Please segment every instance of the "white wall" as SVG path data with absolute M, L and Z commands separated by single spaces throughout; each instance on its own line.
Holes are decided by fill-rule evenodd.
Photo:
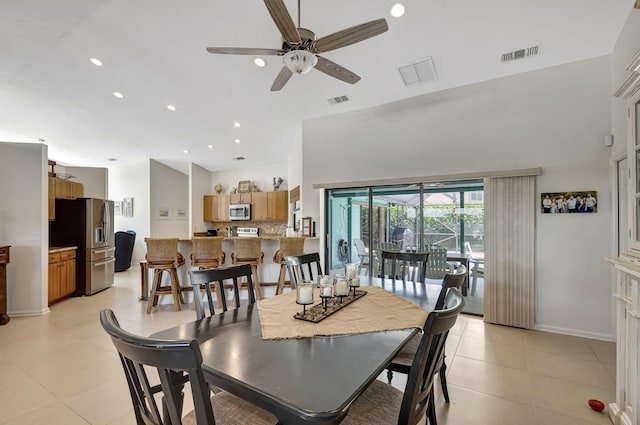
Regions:
M 230 194 L 233 188 L 238 186 L 238 181 L 248 180 L 257 185 L 261 191 L 266 192 L 273 190 L 272 185 L 274 177 L 281 177 L 285 180 L 280 187 L 280 190 L 288 190 L 292 187 L 287 180 L 288 172 L 288 166 L 286 161 L 279 163 L 260 166 L 212 172 L 211 177 L 212 189 L 219 182 L 222 186 L 222 194 Z M 214 194 L 214 192 L 208 194 Z
M 82 167 L 65 167 L 66 172 L 76 177 L 74 181 L 82 183 L 84 188 L 84 197 L 88 198 L 107 199 L 109 191 L 108 188 L 108 168 Z
M 288 189 L 291 190 L 297 186 L 302 187 L 303 171 L 302 173 L 303 165 L 302 134 L 302 128 L 300 125 L 299 131 L 296 135 L 296 139 L 291 148 L 288 157 Z M 292 212 L 289 210 L 289 226 L 294 227 L 294 223 L 292 221 Z M 302 205 L 302 199 L 299 204 Z
M 203 219 L 204 211 L 203 196 L 210 195 L 214 193 L 211 182 L 211 172 L 193 163 L 190 163 L 189 180 L 190 212 L 190 229 L 194 232 L 205 232 L 207 229 L 207 225 Z
M 311 187 L 314 183 L 341 182 L 536 167 L 543 167 L 543 174 L 537 181 L 537 191 L 597 190 L 600 202 L 598 213 L 587 217 L 539 217 L 536 232 L 536 263 L 537 325 L 544 329 L 610 339 L 613 334 L 609 301 L 610 295 L 609 269 L 601 259 L 608 254 L 611 214 L 608 163 L 609 150 L 602 143 L 603 137 L 611 131 L 610 106 L 610 57 L 601 57 L 421 96 L 369 109 L 306 121 L 303 125 L 303 174 L 304 214 L 319 220 L 320 194 Z
M 184 219 L 177 219 L 176 212 L 179 208 L 183 209 L 189 207 L 189 181 L 188 176 L 154 160 L 150 160 L 150 194 L 151 222 L 150 233 L 151 237 L 160 238 L 167 237 L 190 238 L 189 223 L 188 216 Z M 158 209 L 162 207 L 166 207 L 171 209 L 171 217 L 168 219 L 160 219 L 158 216 Z
M 121 201 L 125 198 L 133 197 L 133 217 L 115 216 L 115 231 L 135 230 L 136 238 L 132 259 L 132 266 L 145 258 L 146 248 L 144 238 L 150 236 L 150 163 L 149 158 L 131 163 L 113 166 L 109 168 L 109 189 L 108 198 L 117 201 Z
M 10 245 L 10 263 L 7 267 L 7 308 L 9 316 L 38 315 L 48 312 L 48 218 L 47 146 L 42 144 L 0 143 L 0 219 L 0 246 Z

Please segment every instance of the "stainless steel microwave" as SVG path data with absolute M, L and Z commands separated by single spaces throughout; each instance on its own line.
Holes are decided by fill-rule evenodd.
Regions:
M 251 204 L 234 204 L 229 206 L 229 219 L 232 221 L 250 220 L 251 212 Z

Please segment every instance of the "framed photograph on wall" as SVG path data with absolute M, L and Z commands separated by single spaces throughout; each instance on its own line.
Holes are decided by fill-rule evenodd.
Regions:
M 170 207 L 159 207 L 157 208 L 156 217 L 158 219 L 171 219 L 172 217 L 172 211 Z
M 598 208 L 597 191 L 570 191 L 566 192 L 557 192 L 541 193 L 540 206 L 541 213 L 546 214 L 588 213 L 596 213 Z
M 176 207 L 175 210 L 175 218 L 178 220 L 186 220 L 189 218 L 188 215 L 188 208 L 178 207 Z
M 114 215 L 117 216 L 122 216 L 123 214 L 123 201 L 114 201 Z
M 133 217 L 133 199 L 134 198 L 130 197 L 128 198 L 124 198 L 122 202 L 123 202 L 122 209 L 122 215 L 126 217 Z

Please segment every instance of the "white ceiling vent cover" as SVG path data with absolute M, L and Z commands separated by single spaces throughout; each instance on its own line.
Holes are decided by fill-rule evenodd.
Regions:
M 400 74 L 404 83 L 407 87 L 431 81 L 437 80 L 437 76 L 432 57 L 427 57 L 411 64 L 398 68 Z
M 341 95 L 343 96 L 338 96 L 333 98 L 327 99 L 328 103 L 332 105 L 334 105 L 350 101 L 351 99 L 346 95 Z
M 530 47 L 516 50 L 502 54 L 501 59 L 502 63 L 510 62 L 516 60 L 525 58 L 531 56 L 535 56 L 539 54 L 539 45 Z

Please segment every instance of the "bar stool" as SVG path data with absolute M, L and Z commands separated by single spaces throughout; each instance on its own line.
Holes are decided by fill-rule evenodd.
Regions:
M 233 265 L 234 264 L 249 264 L 252 269 L 254 277 L 253 278 L 257 300 L 262 300 L 262 290 L 258 278 L 257 266 L 263 263 L 264 254 L 261 250 L 261 240 L 256 238 L 248 237 L 239 237 L 234 239 L 234 250 L 231 255 Z
M 177 250 L 178 238 L 145 238 L 145 242 L 147 246 L 146 260 L 148 269 L 154 269 L 154 276 L 151 291 L 150 298 L 148 302 L 147 314 L 150 314 L 152 307 L 157 305 L 158 301 L 160 295 L 165 295 L 172 294 L 174 299 L 175 311 L 181 311 L 181 303 L 185 303 L 181 292 L 188 291 L 193 291 L 192 287 L 181 287 L 178 279 L 177 268 L 185 264 L 184 258 Z M 170 286 L 162 286 L 162 275 L 165 271 L 169 273 L 171 284 Z
M 192 242 L 191 265 L 201 270 L 213 268 L 217 268 L 225 263 L 226 255 L 222 248 L 223 237 L 193 237 Z M 222 301 L 219 292 L 215 290 L 215 285 L 210 288 L 216 292 L 218 306 L 220 306 Z M 203 293 L 207 291 L 204 285 L 200 285 L 200 289 Z M 194 304 L 195 302 L 195 293 L 194 295 Z
M 281 265 L 275 295 L 278 295 L 282 292 L 285 285 L 286 271 L 287 263 L 285 257 L 301 255 L 304 253 L 304 237 L 283 237 L 279 239 L 279 248 L 275 253 L 273 259 L 274 262 Z

